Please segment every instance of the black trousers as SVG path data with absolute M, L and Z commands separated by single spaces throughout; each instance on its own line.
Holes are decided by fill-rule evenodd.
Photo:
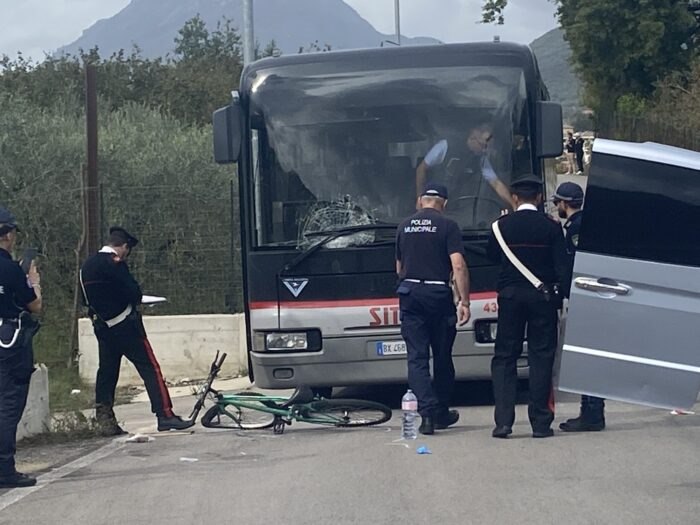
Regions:
M 522 354 L 525 333 L 527 335 L 529 371 L 529 404 L 528 408 L 529 420 L 534 431 L 549 429 L 554 417 L 552 389 L 552 371 L 557 344 L 557 328 L 558 318 L 556 305 L 542 300 L 528 291 L 524 291 L 519 298 L 519 292 L 508 293 L 506 297 L 499 295 L 498 328 L 491 368 L 495 401 L 495 421 L 497 426 L 512 427 L 515 419 L 515 408 L 517 393 L 517 360 Z
M 577 152 L 576 156 L 577 166 L 579 171 L 583 172 L 584 170 L 584 165 L 583 161 L 584 157 L 583 153 L 579 154 Z
M 27 346 L 15 346 L 9 349 L 0 348 L 0 477 L 15 474 L 16 432 L 27 401 L 31 376 L 34 370 L 33 359 L 33 350 L 30 342 Z
M 421 416 L 437 414 L 448 411 L 455 376 L 455 371 L 452 359 L 452 348 L 456 335 L 456 313 L 451 288 L 444 286 L 403 282 L 399 288 L 401 327 L 401 333 L 407 345 L 408 383 L 418 399 L 418 411 Z M 433 360 L 433 380 L 431 380 L 430 365 L 431 348 Z
M 139 317 L 131 316 L 126 320 L 111 328 L 104 326 L 95 329 L 99 347 L 99 365 L 96 382 L 96 402 L 98 406 L 112 407 L 114 403 L 114 398 L 120 370 L 122 355 L 133 363 L 144 382 L 151 404 L 151 411 L 159 417 L 169 417 L 173 416 L 172 403 L 156 357 L 148 340 L 142 323 Z

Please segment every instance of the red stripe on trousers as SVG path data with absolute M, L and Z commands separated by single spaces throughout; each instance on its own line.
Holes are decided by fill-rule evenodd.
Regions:
M 153 366 L 156 374 L 156 379 L 158 383 L 161 394 L 163 406 L 163 410 L 165 417 L 173 417 L 172 406 L 172 402 L 169 395 L 168 390 L 163 378 L 159 364 L 155 356 L 152 348 L 147 338 L 144 338 L 143 340 L 147 355 Z
M 552 413 L 553 414 L 555 414 L 555 396 L 554 387 L 552 387 L 550 392 L 549 403 L 548 401 L 548 406 Z

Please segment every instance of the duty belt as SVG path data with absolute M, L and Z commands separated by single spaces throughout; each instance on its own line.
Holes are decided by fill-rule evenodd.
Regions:
M 133 309 L 129 303 L 125 309 L 125 310 L 113 318 L 105 321 L 105 324 L 110 328 L 115 326 L 119 324 L 125 320 L 131 313 Z
M 14 332 L 13 337 L 10 342 L 6 344 L 0 341 L 0 347 L 6 349 L 12 348 L 16 343 L 22 326 L 21 319 L 8 319 L 0 318 L 0 327 L 6 322 L 12 323 L 16 323 L 17 325 Z
M 437 285 L 448 286 L 448 283 L 446 281 L 430 280 L 408 279 L 404 279 L 404 281 L 414 283 L 424 284 L 431 285 Z

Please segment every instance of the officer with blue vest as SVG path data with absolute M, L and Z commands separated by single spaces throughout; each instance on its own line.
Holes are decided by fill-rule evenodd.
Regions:
M 428 435 L 455 424 L 460 414 L 455 410 L 448 409 L 456 372 L 452 360 L 452 348 L 456 335 L 456 326 L 466 324 L 470 317 L 469 290 L 469 276 L 465 259 L 461 232 L 457 223 L 443 215 L 448 195 L 446 186 L 436 183 L 427 183 L 419 198 L 420 210 L 398 226 L 396 246 L 396 270 L 400 280 L 398 290 L 401 320 L 401 333 L 407 345 L 408 381 L 418 400 L 418 411 L 421 417 L 420 433 Z M 453 275 L 459 300 L 455 309 L 453 292 L 448 283 Z M 430 367 L 432 349 L 434 379 L 431 380 Z
M 574 257 L 577 250 L 583 215 L 582 208 L 584 197 L 583 189 L 578 184 L 571 182 L 565 182 L 560 185 L 552 197 L 552 201 L 557 207 L 558 216 L 562 219 L 566 219 L 564 230 L 566 241 L 567 254 L 569 258 L 569 275 L 566 283 L 571 283 L 573 275 Z M 600 431 L 605 428 L 604 399 L 592 396 L 582 395 L 579 416 L 561 423 L 559 427 L 562 431 L 569 432 Z
M 12 259 L 11 253 L 16 244 L 18 228 L 15 217 L 7 209 L 0 207 L 0 488 L 25 487 L 36 485 L 36 478 L 17 472 L 15 468 L 16 434 L 27 400 L 31 376 L 34 370 L 32 338 L 39 325 L 30 315 L 41 313 L 42 304 L 40 276 L 33 262 L 26 275 L 20 265 Z

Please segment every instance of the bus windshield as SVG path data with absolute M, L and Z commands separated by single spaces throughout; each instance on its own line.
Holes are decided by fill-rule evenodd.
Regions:
M 318 232 L 376 223 L 396 224 L 415 211 L 419 180 L 443 181 L 450 193 L 446 214 L 456 220 L 464 231 L 485 231 L 507 205 L 492 188 L 495 176 L 507 186 L 515 177 L 533 171 L 525 75 L 520 67 L 463 66 L 320 73 L 289 66 L 256 71 L 250 91 L 249 117 L 252 135 L 254 240 L 256 246 L 292 246 L 304 249 L 318 240 Z M 366 230 L 329 242 L 327 249 L 376 243 L 384 230 Z M 423 169 L 423 180 L 416 175 Z

